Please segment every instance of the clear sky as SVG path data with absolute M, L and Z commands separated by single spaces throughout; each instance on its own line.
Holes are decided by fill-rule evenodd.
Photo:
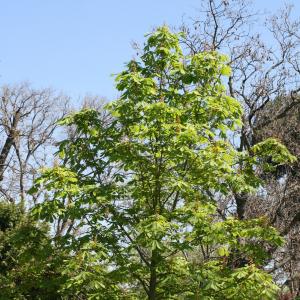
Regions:
M 88 94 L 97 94 L 112 99 L 117 96 L 112 75 L 122 70 L 124 63 L 133 57 L 134 53 L 131 46 L 132 41 L 143 41 L 143 36 L 155 26 L 165 23 L 172 25 L 180 25 L 183 15 L 193 16 L 200 5 L 200 0 L 67 0 L 0 0 L 0 84 L 24 81 L 29 81 L 36 87 L 50 87 L 61 90 L 75 98 Z M 284 0 L 254 0 L 256 8 L 261 9 L 275 10 L 284 4 Z M 295 3 L 294 14 L 300 16 L 300 0 L 293 0 L 288 3 Z

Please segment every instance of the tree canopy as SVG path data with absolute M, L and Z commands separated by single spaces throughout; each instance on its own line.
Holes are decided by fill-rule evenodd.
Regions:
M 83 299 L 273 299 L 278 290 L 270 275 L 261 268 L 269 260 L 269 250 L 282 244 L 283 240 L 265 218 L 245 220 L 219 214 L 216 201 L 219 197 L 253 192 L 257 189 L 263 189 L 263 182 L 257 175 L 258 169 L 271 170 L 278 165 L 292 162 L 296 159 L 275 139 L 267 139 L 244 151 L 237 151 L 230 141 L 231 133 L 241 127 L 243 110 L 239 102 L 227 94 L 223 82 L 230 74 L 227 57 L 213 50 L 186 55 L 181 48 L 179 41 L 181 34 L 173 33 L 165 25 L 149 34 L 141 55 L 127 64 L 126 69 L 116 77 L 116 87 L 121 93 L 120 98 L 105 106 L 112 118 L 104 122 L 97 110 L 86 109 L 68 116 L 61 121 L 61 125 L 75 128 L 76 135 L 59 143 L 60 165 L 44 171 L 31 190 L 33 194 L 41 190 L 46 192 L 46 200 L 34 208 L 34 213 L 37 217 L 50 222 L 64 222 L 70 225 L 54 241 L 69 251 L 71 258 L 65 261 L 64 272 L 69 279 L 61 287 L 62 296 Z

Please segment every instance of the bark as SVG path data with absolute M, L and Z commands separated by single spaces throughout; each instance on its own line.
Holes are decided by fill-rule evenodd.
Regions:
M 9 130 L 9 132 L 3 147 L 1 151 L 0 158 L 0 183 L 3 179 L 3 175 L 5 171 L 5 164 L 6 162 L 10 151 L 13 146 L 15 138 L 16 132 L 17 127 L 20 115 L 20 110 L 17 110 L 13 118 L 12 126 Z
M 157 263 L 158 255 L 157 250 L 154 250 L 152 253 L 151 263 L 150 266 L 150 278 L 149 291 L 149 295 L 148 293 L 149 300 L 153 300 L 157 299 L 156 289 L 157 287 Z

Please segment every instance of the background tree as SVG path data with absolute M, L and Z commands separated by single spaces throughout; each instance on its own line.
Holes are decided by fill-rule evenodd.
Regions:
M 161 299 L 179 297 L 186 299 L 274 299 L 277 289 L 271 278 L 260 266 L 268 263 L 268 252 L 264 250 L 281 245 L 281 239 L 273 228 L 268 226 L 265 219 L 241 220 L 219 214 L 216 205 L 216 199 L 221 195 L 248 193 L 263 184 L 256 172 L 262 168 L 274 171 L 274 166 L 267 161 L 271 157 L 274 165 L 295 161 L 286 148 L 273 139 L 269 139 L 243 151 L 235 150 L 228 138 L 228 131 L 234 131 L 241 123 L 242 108 L 234 98 L 227 95 L 221 77 L 230 75 L 230 69 L 226 64 L 226 58 L 214 51 L 201 52 L 188 57 L 183 54 L 179 44 L 179 36 L 169 32 L 168 27 L 162 27 L 149 36 L 139 60 L 129 62 L 125 71 L 117 77 L 117 88 L 123 95 L 106 108 L 113 117 L 109 123 L 104 122 L 98 111 L 88 109 L 66 117 L 61 123 L 75 128 L 77 135 L 60 143 L 60 154 L 62 165 L 45 171 L 31 191 L 48 190 L 46 201 L 35 207 L 34 213 L 42 219 L 52 222 L 58 219 L 70 220 L 75 225 L 61 239 L 83 263 L 82 269 L 71 263 L 66 272 L 80 272 L 64 286 L 78 293 L 85 291 L 87 298 L 110 299 L 122 297 L 129 299 Z
M 292 6 L 286 5 L 276 15 L 267 15 L 251 11 L 251 1 L 237 0 L 208 0 L 202 2 L 202 7 L 199 11 L 199 15 L 181 27 L 188 34 L 181 40 L 193 54 L 207 49 L 218 50 L 229 55 L 232 72 L 227 81 L 228 94 L 237 99 L 244 106 L 243 126 L 240 133 L 234 133 L 233 142 L 238 150 L 242 151 L 251 147 L 264 138 L 275 137 L 282 141 L 295 156 L 300 157 L 297 136 L 299 132 L 299 80 L 300 20 L 292 18 Z M 240 219 L 263 215 L 267 216 L 271 224 L 277 227 L 287 240 L 285 248 L 273 254 L 274 260 L 273 274 L 286 279 L 293 295 L 300 295 L 299 285 L 300 271 L 299 258 L 294 254 L 300 252 L 300 243 L 296 237 L 299 230 L 299 198 L 297 190 L 299 183 L 299 178 L 297 174 L 298 162 L 292 168 L 282 167 L 277 175 L 272 177 L 268 176 L 269 184 L 264 194 L 260 193 L 255 196 L 247 194 L 235 194 L 234 198 L 228 197 L 220 199 L 220 208 L 225 215 L 235 210 Z M 263 171 L 260 176 L 267 178 Z
M 267 123 L 270 115 L 275 115 L 278 110 L 278 106 L 283 107 L 282 102 L 290 102 L 291 100 L 286 97 L 277 99 L 268 105 L 261 111 L 257 120 L 256 128 L 260 127 L 262 123 L 266 124 L 258 130 L 255 135 L 256 143 L 267 137 L 272 136 L 281 140 L 284 144 L 288 146 L 291 152 L 298 157 L 298 161 L 294 164 L 292 168 L 285 166 L 278 167 L 275 172 L 265 177 L 268 183 L 267 188 L 267 196 L 263 197 L 255 197 L 247 203 L 246 210 L 247 217 L 259 216 L 263 215 L 268 216 L 272 224 L 278 228 L 280 233 L 286 237 L 287 242 L 284 248 L 274 253 L 275 261 L 272 270 L 276 271 L 276 276 L 282 280 L 282 272 L 277 272 L 278 268 L 284 270 L 284 274 L 287 274 L 286 283 L 294 295 L 299 294 L 300 283 L 299 264 L 300 259 L 299 254 L 300 241 L 299 238 L 300 226 L 299 185 L 299 152 L 300 154 L 299 143 L 300 126 L 299 117 L 299 105 L 285 113 L 285 116 Z
M 50 165 L 50 153 L 53 153 L 54 140 L 54 132 L 57 127 L 57 120 L 66 115 L 69 99 L 62 95 L 55 93 L 49 89 L 43 89 L 39 90 L 31 88 L 27 83 L 14 86 L 3 86 L 0 95 L 1 100 L 0 105 L 0 133 L 2 144 L 0 150 L 0 191 L 2 199 L 11 202 L 20 201 L 25 205 L 26 191 L 31 185 L 33 180 L 36 176 L 38 169 L 46 165 Z

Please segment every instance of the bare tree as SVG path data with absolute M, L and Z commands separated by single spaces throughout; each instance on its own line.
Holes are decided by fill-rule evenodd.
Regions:
M 286 5 L 274 15 L 261 14 L 252 10 L 251 1 L 243 0 L 203 0 L 201 8 L 198 12 L 198 16 L 180 27 L 187 35 L 181 40 L 192 54 L 203 51 L 219 51 L 228 55 L 232 72 L 227 83 L 228 93 L 240 101 L 244 108 L 243 125 L 238 136 L 234 136 L 234 143 L 240 151 L 247 150 L 256 143 L 267 137 L 275 137 L 282 141 L 289 149 L 295 155 L 300 159 L 299 139 L 300 130 L 299 125 L 300 93 L 300 20 L 292 18 L 292 5 Z M 285 247 L 273 251 L 273 266 L 269 271 L 287 282 L 293 297 L 300 295 L 300 256 L 295 254 L 300 252 L 300 242 L 299 238 L 300 222 L 299 189 L 300 183 L 299 162 L 291 168 L 283 166 L 271 175 L 259 174 L 267 180 L 264 193 L 255 195 L 237 194 L 232 198 L 222 202 L 221 209 L 228 212 L 228 206 L 233 202 L 238 218 L 243 218 L 264 216 L 268 218 L 270 224 L 277 227 L 287 240 Z
M 286 145 L 292 153 L 298 157 L 298 161 L 292 167 L 284 166 L 278 167 L 274 173 L 264 175 L 267 182 L 265 197 L 255 197 L 246 204 L 246 214 L 248 217 L 255 216 L 268 216 L 271 224 L 277 228 L 286 239 L 286 246 L 282 249 L 278 249 L 273 255 L 275 261 L 272 270 L 278 276 L 284 277 L 278 270 L 283 270 L 287 276 L 284 278 L 290 287 L 293 295 L 299 295 L 300 283 L 300 205 L 299 197 L 300 193 L 300 118 L 300 106 L 296 105 L 279 118 L 270 120 L 281 108 L 289 106 L 293 101 L 286 96 L 266 105 L 257 118 L 256 124 L 260 129 L 255 132 L 255 143 L 270 136 L 275 137 L 280 140 Z M 264 126 L 260 127 L 263 122 Z
M 8 201 L 20 201 L 24 206 L 30 203 L 25 203 L 26 197 L 26 191 L 30 186 L 38 171 L 41 167 L 51 164 L 55 135 L 55 131 L 57 127 L 57 120 L 63 117 L 67 112 L 69 99 L 65 96 L 56 93 L 48 89 L 33 89 L 27 84 L 20 84 L 15 86 L 10 86 L 6 85 L 1 88 L 0 117 L 0 134 L 2 143 L 0 153 L 0 189 L 1 197 Z

